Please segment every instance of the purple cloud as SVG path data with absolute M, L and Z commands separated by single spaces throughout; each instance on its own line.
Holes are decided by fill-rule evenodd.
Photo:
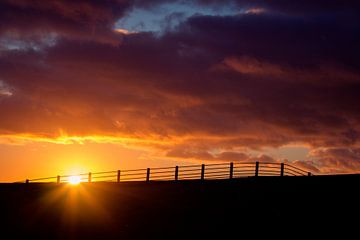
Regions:
M 313 148 L 313 161 L 298 163 L 319 169 L 355 171 L 360 168 L 354 159 L 347 157 L 357 151 L 359 144 L 360 118 L 359 97 L 360 85 L 359 58 L 360 54 L 359 39 L 358 3 L 334 1 L 312 3 L 308 1 L 295 2 L 283 1 L 230 1 L 248 9 L 256 7 L 270 10 L 262 12 L 240 12 L 236 15 L 222 16 L 193 15 L 161 35 L 149 32 L 141 32 L 129 34 L 114 31 L 114 24 L 132 8 L 141 7 L 151 7 L 149 1 L 72 1 L 32 2 L 16 0 L 1 2 L 0 7 L 0 80 L 0 107 L 2 115 L 0 119 L 0 134 L 16 135 L 29 134 L 52 138 L 58 136 L 60 130 L 72 135 L 83 136 L 97 135 L 136 138 L 152 141 L 152 146 L 162 150 L 168 157 L 205 158 L 212 160 L 251 159 L 249 154 L 232 149 L 260 149 L 264 147 L 279 147 L 294 143 L 303 144 Z M 223 1 L 196 1 L 192 4 L 224 4 Z M 348 151 L 319 151 L 323 149 L 348 149 Z M 160 4 L 166 1 L 157 1 L 151 4 Z

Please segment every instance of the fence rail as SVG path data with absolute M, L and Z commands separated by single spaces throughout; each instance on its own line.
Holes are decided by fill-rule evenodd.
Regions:
M 260 162 L 238 163 L 230 162 L 232 163 L 224 163 L 193 165 L 157 168 L 150 168 L 112 171 L 104 172 L 92 172 L 74 175 L 68 175 L 31 179 L 26 179 L 25 183 L 53 182 L 62 183 L 71 182 L 72 177 L 77 177 L 80 182 L 117 182 L 140 181 L 169 181 L 192 180 L 229 179 L 246 177 L 271 176 L 311 176 L 312 173 L 291 165 L 283 163 Z

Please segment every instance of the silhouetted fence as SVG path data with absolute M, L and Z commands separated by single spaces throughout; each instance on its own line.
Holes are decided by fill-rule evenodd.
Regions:
M 109 182 L 146 181 L 165 181 L 194 180 L 229 179 L 254 176 L 311 176 L 311 173 L 291 165 L 283 163 L 254 162 L 244 163 L 225 163 L 194 165 L 177 166 L 173 167 L 150 168 L 127 170 L 122 170 L 103 172 L 88 173 L 75 175 L 78 181 L 85 182 L 92 182 L 96 181 Z M 74 175 L 64 175 L 45 178 L 27 179 L 25 183 L 36 182 L 52 182 L 63 183 L 70 182 Z

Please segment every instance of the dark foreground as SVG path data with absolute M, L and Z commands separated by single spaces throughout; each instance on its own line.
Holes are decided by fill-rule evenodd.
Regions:
M 239 239 L 243 236 L 252 236 L 251 239 L 261 235 L 269 237 L 283 237 L 288 234 L 288 240 L 301 236 L 308 237 L 317 234 L 341 233 L 343 239 L 347 234 L 358 233 L 360 175 L 351 176 L 313 177 L 265 177 L 215 181 L 161 182 L 139 183 L 84 183 L 76 186 L 49 184 L 0 184 L 1 235 L 7 237 L 2 239 L 176 239 L 204 239 L 209 237 L 221 239 Z

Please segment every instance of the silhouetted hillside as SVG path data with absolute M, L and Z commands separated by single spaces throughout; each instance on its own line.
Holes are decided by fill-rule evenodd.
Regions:
M 64 184 L 0 184 L 2 234 L 10 234 L 11 238 L 21 237 L 28 239 L 92 239 L 196 239 L 203 239 L 217 236 L 221 239 L 238 239 L 246 234 L 255 237 L 259 235 L 274 236 L 281 236 L 287 232 L 295 236 L 311 236 L 312 232 L 328 234 L 334 231 L 343 232 L 343 236 L 354 231 L 359 212 L 359 200 L 358 196 L 360 175 L 350 175 L 346 176 L 278 177 L 256 177 L 228 180 L 167 182 L 133 183 L 84 183 L 77 186 L 71 186 Z

